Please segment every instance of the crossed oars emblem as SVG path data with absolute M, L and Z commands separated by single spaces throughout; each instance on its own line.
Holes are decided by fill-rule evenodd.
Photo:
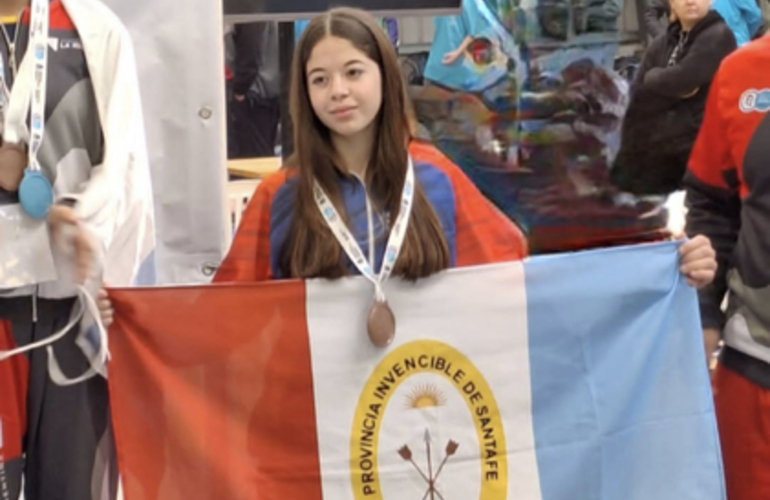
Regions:
M 414 462 L 412 452 L 409 447 L 405 445 L 397 451 L 403 460 L 409 462 L 427 483 L 428 488 L 422 500 L 426 500 L 429 496 L 431 500 L 436 500 L 436 496 L 440 500 L 445 500 L 436 487 L 436 483 L 443 469 L 449 458 L 455 454 L 459 446 L 456 442 L 449 440 L 445 449 L 445 455 L 434 475 L 432 469 L 431 446 L 431 438 L 429 430 L 426 428 L 425 435 L 426 452 L 427 458 L 428 474 L 426 475 L 420 467 Z

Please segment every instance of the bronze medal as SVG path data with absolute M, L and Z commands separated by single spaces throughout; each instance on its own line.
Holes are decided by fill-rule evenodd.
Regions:
M 395 318 L 393 313 L 387 302 L 383 302 L 375 300 L 369 312 L 367 320 L 367 331 L 371 341 L 376 346 L 382 348 L 386 347 L 391 344 L 394 339 L 396 327 Z
M 28 160 L 26 152 L 22 146 L 8 143 L 4 143 L 0 148 L 0 188 L 10 192 L 14 192 L 18 191 L 19 186 L 27 166 Z

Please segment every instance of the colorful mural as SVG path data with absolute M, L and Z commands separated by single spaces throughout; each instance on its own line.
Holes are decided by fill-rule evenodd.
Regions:
M 629 68 L 618 63 L 616 56 L 618 47 L 617 19 L 624 6 L 615 0 L 464 0 L 461 16 L 436 18 L 434 41 L 424 69 L 424 82 L 410 87 L 422 133 L 431 139 L 469 175 L 486 196 L 528 233 L 534 253 L 544 253 L 659 239 L 663 236 L 667 218 L 660 199 L 639 199 L 618 191 L 609 182 L 609 166 L 618 147 L 620 126 L 629 97 Z

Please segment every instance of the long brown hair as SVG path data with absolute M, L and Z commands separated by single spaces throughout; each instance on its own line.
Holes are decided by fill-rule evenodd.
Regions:
M 331 141 L 330 132 L 314 113 L 309 97 L 306 70 L 313 49 L 324 37 L 333 36 L 347 40 L 379 66 L 382 78 L 382 104 L 376 119 L 375 142 L 366 175 L 366 186 L 375 206 L 390 213 L 391 228 L 398 214 L 405 177 L 409 142 L 412 137 L 411 106 L 395 52 L 384 31 L 372 17 L 364 11 L 348 8 L 335 8 L 312 20 L 303 32 L 294 54 L 290 103 L 294 132 L 295 153 L 288 163 L 297 173 L 298 189 L 291 226 L 279 260 L 283 275 L 298 278 L 338 278 L 349 273 L 342 260 L 343 251 L 316 206 L 313 194 L 313 179 L 317 179 L 340 214 L 347 219 L 338 186 L 337 156 Z M 438 219 L 425 194 L 417 182 L 411 216 L 404 243 L 393 274 L 411 280 L 428 276 L 449 267 L 450 259 L 448 246 Z

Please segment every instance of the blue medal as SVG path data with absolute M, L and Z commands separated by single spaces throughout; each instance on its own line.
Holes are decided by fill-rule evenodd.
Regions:
M 18 194 L 21 207 L 32 219 L 44 219 L 48 214 L 53 203 L 54 196 L 52 187 L 50 182 L 44 174 L 39 170 L 34 170 L 27 168 L 19 186 Z

